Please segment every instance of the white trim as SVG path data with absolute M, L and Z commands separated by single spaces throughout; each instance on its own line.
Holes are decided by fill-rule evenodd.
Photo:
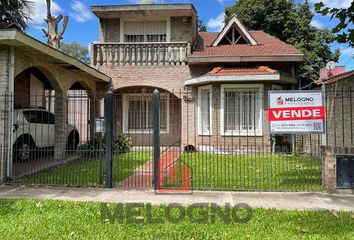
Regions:
M 242 35 L 247 39 L 244 39 L 250 43 L 250 44 L 254 45 L 258 45 L 257 41 L 250 35 L 246 28 L 239 20 L 236 15 L 233 15 L 232 19 L 228 22 L 228 24 L 224 26 L 224 27 L 212 44 L 213 48 L 214 47 L 218 46 L 221 41 L 228 32 L 234 23 L 238 27 L 241 32 L 239 33 Z
M 129 109 L 128 102 L 129 104 L 128 98 L 131 97 L 152 98 L 152 94 L 141 93 L 141 94 L 137 93 L 135 94 L 123 94 L 123 99 L 122 106 L 123 104 L 122 119 L 123 124 L 122 122 L 123 133 L 128 134 L 126 133 L 137 134 L 151 134 L 153 133 L 153 129 L 143 129 L 139 130 L 139 129 L 132 130 L 128 130 L 128 107 Z M 160 98 L 165 98 L 166 100 L 166 130 L 161 130 L 160 132 L 165 134 L 169 134 L 170 122 L 170 100 L 169 102 L 170 97 L 169 94 L 164 93 L 160 93 Z
M 201 84 L 205 84 L 215 82 L 219 82 L 250 81 L 279 81 L 280 79 L 280 75 L 281 74 L 278 73 L 274 74 L 258 74 L 230 75 L 205 75 L 188 80 L 185 81 L 185 85 Z
M 137 22 L 141 21 L 145 22 L 150 21 L 166 21 L 166 42 L 170 42 L 171 40 L 171 21 L 170 17 L 162 18 L 155 18 L 157 17 L 151 18 L 146 18 L 140 17 L 142 18 L 120 18 L 120 42 L 122 43 L 126 43 L 124 37 L 124 30 L 125 22 Z M 144 34 L 145 36 L 145 33 Z
M 220 108 L 220 135 L 223 136 L 250 136 L 248 137 L 257 136 L 263 136 L 263 108 L 264 100 L 263 96 L 264 86 L 263 84 L 222 84 L 221 87 Z M 228 88 L 235 89 L 253 89 L 258 88 L 259 90 L 259 111 L 258 128 L 256 131 L 250 130 L 251 131 L 246 130 L 240 131 L 224 131 L 224 106 L 225 92 L 225 88 L 228 89 Z
M 208 136 L 212 135 L 212 85 L 207 85 L 198 88 L 198 135 L 203 136 Z M 201 95 L 201 91 L 204 90 L 209 90 L 209 104 L 210 102 L 209 109 L 210 114 L 209 119 L 210 123 L 209 124 L 209 131 L 205 132 L 202 131 L 201 116 L 201 100 L 202 102 Z

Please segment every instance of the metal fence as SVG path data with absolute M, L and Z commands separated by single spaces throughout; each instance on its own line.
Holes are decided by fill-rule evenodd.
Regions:
M 3 109 L 2 156 L 7 162 L 3 170 L 11 182 L 18 182 L 24 184 L 33 184 L 135 188 L 152 188 L 171 191 L 212 190 L 266 191 L 320 191 L 324 189 L 322 178 L 323 166 L 323 147 L 327 145 L 353 145 L 353 113 L 351 108 L 353 101 L 351 91 L 344 89 L 338 91 L 331 89 L 326 92 L 327 124 L 327 135 L 270 135 L 267 117 L 267 92 L 257 88 L 237 89 L 225 89 L 221 92 L 211 88 L 201 88 L 188 91 L 167 92 L 161 89 L 154 95 L 153 88 L 137 88 L 106 93 L 104 107 L 102 99 L 90 97 L 83 91 L 72 91 L 63 99 L 50 92 L 39 95 L 27 96 L 31 103 L 26 106 L 20 106 L 19 96 L 2 96 L 0 102 Z

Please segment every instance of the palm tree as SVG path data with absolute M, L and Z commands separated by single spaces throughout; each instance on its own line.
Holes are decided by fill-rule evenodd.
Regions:
M 25 31 L 28 27 L 28 23 L 31 18 L 33 12 L 34 6 L 34 2 L 30 0 L 0 0 L 0 22 L 11 23 L 15 23 L 21 30 Z

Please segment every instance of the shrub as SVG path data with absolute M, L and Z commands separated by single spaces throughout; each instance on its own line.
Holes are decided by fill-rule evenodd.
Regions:
M 86 143 L 79 146 L 79 150 L 80 154 L 81 155 L 85 157 L 94 157 L 105 156 L 106 152 L 106 138 L 104 137 L 96 137 L 94 138 L 89 138 Z M 125 135 L 120 135 L 114 137 L 112 145 L 113 150 L 112 148 L 114 154 L 120 154 L 129 152 L 132 144 L 131 142 L 131 138 Z

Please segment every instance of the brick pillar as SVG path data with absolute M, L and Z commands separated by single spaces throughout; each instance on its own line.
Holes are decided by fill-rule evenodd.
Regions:
M 335 189 L 336 187 L 336 180 L 335 176 L 336 176 L 335 170 L 336 170 L 335 166 L 336 162 L 335 156 L 335 152 L 333 147 L 326 147 L 325 149 L 322 167 L 322 176 L 323 182 L 328 189 L 330 191 Z
M 55 139 L 54 152 L 54 156 L 56 160 L 61 160 L 65 158 L 66 156 L 66 147 L 68 135 L 67 131 L 68 109 L 68 102 L 66 94 L 61 91 L 56 91 L 55 94 L 55 126 L 54 135 Z
M 337 188 L 336 169 L 336 155 L 350 154 L 354 154 L 354 147 L 336 147 L 326 146 L 328 147 L 324 147 L 324 155 L 322 167 L 322 173 L 323 181 L 329 192 L 335 192 Z

